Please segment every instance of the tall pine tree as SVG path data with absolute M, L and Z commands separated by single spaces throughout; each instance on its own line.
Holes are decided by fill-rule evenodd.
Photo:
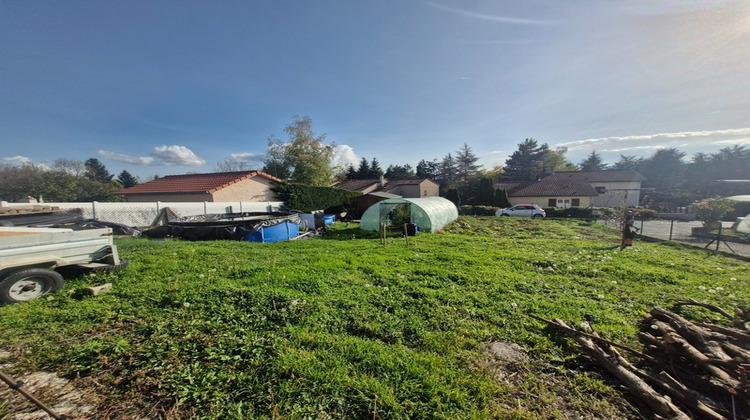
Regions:
M 518 149 L 505 161 L 504 175 L 508 180 L 519 181 L 526 181 L 533 180 L 541 174 L 543 168 L 545 155 L 549 150 L 549 146 L 545 143 L 540 146 L 533 138 L 528 138 L 518 145 Z

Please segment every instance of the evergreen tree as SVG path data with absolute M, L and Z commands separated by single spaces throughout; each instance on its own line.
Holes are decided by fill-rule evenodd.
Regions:
M 90 180 L 102 183 L 108 183 L 112 181 L 114 177 L 98 159 L 94 158 L 90 158 L 83 163 L 86 169 L 86 178 Z
M 580 171 L 593 171 L 602 170 L 606 168 L 606 164 L 604 164 L 600 155 L 593 150 L 588 156 L 585 160 L 580 163 Z
M 379 163 L 376 158 L 373 158 L 370 164 L 369 177 L 367 178 L 378 178 L 384 174 L 384 172 L 380 166 Z
M 620 155 L 620 159 L 616 162 L 611 165 L 611 168 L 615 170 L 621 170 L 632 169 L 637 171 L 639 166 L 641 165 L 644 159 L 633 155 Z
M 465 187 L 468 184 L 470 179 L 476 175 L 481 167 L 477 162 L 480 158 L 475 154 L 474 154 L 470 146 L 465 142 L 461 149 L 456 152 L 455 161 L 455 165 L 457 176 L 457 181 L 462 182 Z
M 348 180 L 352 180 L 357 179 L 357 172 L 354 168 L 353 165 L 350 164 L 347 169 L 345 176 L 345 179 Z
M 461 202 L 459 193 L 457 189 L 448 189 L 446 192 L 445 198 L 454 203 L 457 207 L 461 205 Z
M 131 175 L 127 170 L 123 170 L 119 175 L 117 180 L 121 183 L 124 188 L 128 188 L 134 186 L 138 184 L 138 182 L 137 178 Z
M 682 187 L 685 182 L 685 177 L 687 165 L 683 160 L 685 153 L 673 148 L 659 149 L 650 157 L 645 159 L 639 167 L 638 172 L 647 179 L 642 184 L 642 188 L 655 188 L 657 194 L 661 194 L 665 198 L 664 194 L 672 194 L 680 192 Z
M 440 183 L 443 187 L 447 188 L 451 188 L 453 187 L 457 177 L 457 171 L 455 159 L 453 158 L 452 154 L 448 153 L 443 159 L 441 163 L 439 168 L 440 172 L 439 177 Z
M 398 179 L 413 178 L 415 175 L 414 171 L 410 165 L 407 164 L 402 166 L 400 165 L 389 165 L 385 173 L 385 177 L 389 179 Z
M 507 179 L 517 181 L 523 181 L 534 180 L 542 172 L 545 156 L 549 150 L 549 146 L 545 143 L 539 146 L 536 140 L 528 138 L 518 145 L 518 149 L 505 161 L 504 175 Z
M 417 164 L 416 171 L 416 177 L 421 178 L 428 178 L 433 180 L 437 178 L 439 174 L 439 165 L 436 160 L 428 161 L 423 159 Z
M 366 179 L 370 178 L 371 171 L 369 161 L 368 163 L 367 159 L 363 157 L 360 161 L 359 168 L 358 166 L 357 172 L 356 179 Z
M 495 194 L 495 190 L 492 182 L 489 178 L 483 177 L 479 183 L 479 187 L 477 197 L 477 204 L 482 205 L 492 206 L 494 203 Z
M 510 207 L 510 204 L 507 193 L 507 190 L 503 188 L 498 188 L 495 192 L 495 204 L 497 207 L 504 208 Z

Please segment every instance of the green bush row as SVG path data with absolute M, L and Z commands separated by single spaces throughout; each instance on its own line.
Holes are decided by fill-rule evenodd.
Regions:
M 587 219 L 593 217 L 593 209 L 589 207 L 576 207 L 564 208 L 548 207 L 544 208 L 547 217 L 558 218 L 576 218 Z
M 286 183 L 274 187 L 273 190 L 284 203 L 282 210 L 287 211 L 292 211 L 309 212 L 314 210 L 339 209 L 346 206 L 349 200 L 354 197 L 361 195 L 362 193 L 344 190 L 339 188 L 312 186 L 302 184 Z
M 462 215 L 485 216 L 494 216 L 496 211 L 498 210 L 498 207 L 491 206 L 477 205 L 463 205 L 459 207 L 459 214 Z

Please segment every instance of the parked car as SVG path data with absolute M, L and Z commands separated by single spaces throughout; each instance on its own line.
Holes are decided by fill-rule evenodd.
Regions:
M 546 212 L 541 208 L 537 205 L 533 204 L 519 204 L 508 208 L 499 209 L 496 213 L 496 216 L 504 216 L 527 217 L 533 217 L 537 218 L 546 217 Z

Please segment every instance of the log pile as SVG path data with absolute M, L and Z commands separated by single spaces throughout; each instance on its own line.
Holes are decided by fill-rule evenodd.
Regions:
M 532 315 L 536 319 L 544 322 L 568 335 L 597 363 L 625 385 L 629 393 L 660 417 L 671 419 L 750 419 L 750 331 L 743 324 L 720 308 L 690 300 L 678 302 L 678 305 L 695 305 L 705 307 L 727 316 L 734 325 L 730 327 L 706 323 L 692 322 L 677 314 L 661 308 L 654 308 L 643 322 L 639 336 L 644 348 L 640 351 L 603 339 L 585 324 L 582 331 L 573 328 L 560 319 L 548 320 Z M 617 349 L 629 352 L 638 361 L 630 363 Z

